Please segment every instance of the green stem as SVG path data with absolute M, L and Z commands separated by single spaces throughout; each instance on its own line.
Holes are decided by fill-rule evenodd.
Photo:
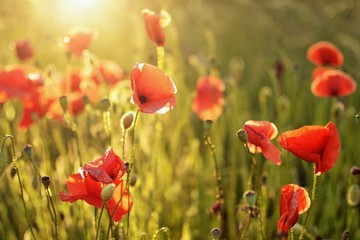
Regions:
M 24 197 L 23 187 L 19 169 L 18 167 L 18 163 L 15 150 L 14 141 L 13 136 L 9 135 L 5 135 L 2 145 L 1 151 L 5 150 L 4 149 L 4 145 L 6 140 L 10 138 L 13 152 L 13 163 L 17 170 L 17 177 L 19 184 L 20 188 L 20 192 L 23 205 L 25 212 L 26 219 L 32 235 L 33 239 L 37 239 L 36 238 L 31 225 L 27 209 Z
M 165 52 L 164 47 L 157 47 L 157 66 L 160 70 L 164 71 L 165 69 Z
M 54 239 L 58 239 L 58 235 L 57 220 L 57 216 L 54 204 L 52 199 L 52 195 L 50 190 L 47 186 L 46 188 L 46 194 L 50 203 L 51 209 L 52 209 L 54 225 L 54 237 L 55 235 Z
M 169 228 L 165 227 L 160 228 L 155 234 L 154 234 L 152 239 L 155 240 L 156 240 L 161 233 L 164 233 L 165 237 L 165 239 L 169 240 L 171 239 L 170 236 L 170 232 Z
M 299 240 L 301 240 L 302 239 L 305 232 L 306 225 L 307 221 L 312 209 L 313 203 L 314 205 L 316 189 L 317 179 L 317 175 L 315 173 L 316 166 L 314 163 L 314 172 L 313 181 L 311 197 L 311 203 L 304 221 L 299 238 Z
M 102 214 L 106 203 L 105 200 L 102 205 L 99 217 L 97 223 L 97 227 L 96 236 L 95 240 L 97 240 L 99 235 L 100 226 Z
M 123 134 L 121 138 L 122 155 L 122 159 L 125 159 L 125 149 L 126 137 L 127 129 L 124 129 Z

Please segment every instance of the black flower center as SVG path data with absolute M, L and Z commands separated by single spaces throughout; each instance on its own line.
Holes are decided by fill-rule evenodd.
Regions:
M 146 96 L 142 95 L 140 95 L 138 99 L 139 99 L 140 103 L 143 104 L 147 102 L 147 100 Z

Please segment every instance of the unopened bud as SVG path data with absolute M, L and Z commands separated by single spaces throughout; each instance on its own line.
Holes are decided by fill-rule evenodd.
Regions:
M 336 119 L 340 117 L 341 117 L 341 115 L 345 110 L 345 106 L 342 102 L 338 101 L 334 103 L 331 107 L 332 116 Z
M 213 237 L 213 239 L 218 239 L 221 234 L 221 230 L 219 228 L 215 227 L 216 228 L 211 229 L 211 233 Z
M 131 127 L 133 123 L 134 119 L 134 113 L 132 112 L 128 112 L 122 116 L 121 120 L 121 124 L 122 128 L 126 130 L 127 129 Z
M 68 107 L 68 103 L 67 96 L 61 96 L 59 99 L 61 107 L 62 107 L 63 112 L 66 112 Z
M 135 186 L 135 185 L 137 181 L 137 176 L 138 175 L 134 174 L 132 176 L 131 174 L 130 182 L 130 186 L 133 186 L 131 187 Z
M 107 185 L 102 189 L 101 195 L 101 199 L 105 202 L 109 200 L 112 196 L 114 192 L 115 188 L 115 184 L 113 183 L 111 183 Z
M 236 133 L 237 136 L 239 140 L 240 140 L 244 143 L 247 143 L 248 141 L 248 137 L 247 133 L 245 129 L 239 129 Z
M 352 206 L 357 206 L 359 204 L 360 200 L 360 190 L 358 185 L 356 184 L 352 184 L 348 189 L 347 196 L 347 200 L 349 205 Z
M 353 176 L 360 175 L 360 167 L 356 166 L 353 166 L 350 170 L 350 172 Z
M 360 123 L 360 111 L 359 113 L 355 115 L 356 120 L 359 125 Z
M 32 146 L 30 144 L 26 144 L 23 149 L 25 154 L 26 154 L 29 159 L 32 159 Z
M 11 168 L 10 175 L 12 178 L 17 174 L 17 170 L 16 166 L 14 166 Z
M 45 175 L 41 177 L 41 180 L 43 184 L 45 187 L 46 188 L 48 188 L 50 184 L 51 180 L 50 181 L 50 176 Z
M 246 191 L 243 195 L 243 196 L 247 202 L 250 207 L 251 207 L 255 206 L 256 200 L 256 192 L 252 190 L 250 190 Z
M 107 98 L 105 98 L 101 100 L 99 104 L 99 109 L 105 112 L 106 111 L 108 111 L 109 107 L 110 109 L 111 104 L 109 99 Z
M 208 119 L 204 121 L 204 129 L 207 131 L 209 131 L 213 122 L 212 120 Z

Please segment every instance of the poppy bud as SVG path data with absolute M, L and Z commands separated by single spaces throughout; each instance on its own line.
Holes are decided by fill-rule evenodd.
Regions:
M 350 172 L 353 176 L 358 175 L 360 175 L 360 167 L 356 166 L 353 166 L 350 170 Z
M 134 113 L 132 112 L 128 112 L 122 116 L 121 120 L 122 128 L 126 130 L 127 129 L 131 127 L 134 120 Z
M 207 131 L 209 131 L 213 122 L 212 120 L 208 119 L 204 121 L 204 129 Z
M 0 153 L 0 177 L 1 177 L 6 168 L 7 162 L 6 158 L 6 154 L 2 151 Z
M 239 140 L 240 140 L 244 143 L 247 143 L 248 142 L 248 138 L 247 133 L 245 129 L 239 129 L 236 133 L 237 136 Z
M 101 195 L 101 199 L 105 202 L 109 200 L 112 196 L 114 192 L 115 188 L 115 184 L 113 183 L 111 183 L 107 185 L 102 189 Z
M 246 191 L 243 195 L 243 196 L 246 200 L 249 206 L 251 207 L 255 206 L 256 200 L 256 192 L 252 190 L 250 190 Z
M 344 111 L 345 110 L 345 106 L 342 102 L 338 101 L 334 103 L 331 108 L 331 113 L 334 119 L 335 119 L 339 118 Z
M 360 190 L 358 185 L 356 184 L 352 184 L 348 189 L 347 196 L 347 200 L 349 205 L 352 206 L 357 206 L 359 204 L 360 200 Z
M 44 176 L 42 176 L 41 179 L 42 182 L 46 189 L 47 188 L 48 188 L 50 184 L 51 180 L 50 182 L 50 177 L 46 175 Z
M 99 109 L 105 112 L 105 111 L 109 111 L 107 110 L 109 109 L 111 104 L 109 99 L 105 98 L 101 100 L 99 104 Z
M 351 234 L 349 234 L 351 233 L 347 230 L 343 232 L 342 236 L 342 240 L 346 240 L 350 239 Z
M 19 60 L 20 60 L 24 61 L 32 58 L 33 54 L 33 49 L 29 41 L 25 40 L 18 40 L 14 45 L 14 49 Z
M 137 181 L 137 176 L 138 175 L 134 174 L 132 176 L 131 174 L 130 182 L 130 186 L 133 186 L 131 187 L 135 186 L 135 185 Z
M 16 175 L 17 171 L 17 170 L 16 166 L 15 166 L 11 168 L 10 175 L 12 178 Z
M 63 111 L 66 112 L 68 107 L 68 103 L 67 96 L 62 96 L 59 98 L 60 104 L 61 106 Z
M 32 159 L 32 146 L 30 144 L 26 144 L 23 149 L 25 153 L 29 159 Z
M 211 229 L 211 233 L 213 237 L 213 239 L 218 239 L 221 234 L 221 230 L 219 228 L 215 227 L 216 228 Z

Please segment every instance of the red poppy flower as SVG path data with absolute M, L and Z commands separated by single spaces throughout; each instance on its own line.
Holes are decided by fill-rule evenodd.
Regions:
M 247 133 L 248 137 L 248 144 L 250 151 L 254 153 L 257 152 L 262 152 L 265 158 L 277 165 L 279 165 L 283 162 L 280 158 L 280 152 L 275 145 L 270 142 L 278 133 L 277 127 L 273 123 L 266 121 L 256 121 L 250 120 L 245 122 L 244 128 Z
M 17 40 L 14 45 L 14 49 L 16 53 L 18 59 L 22 61 L 25 61 L 31 59 L 33 56 L 33 49 L 29 41 L 25 40 Z
M 329 42 L 325 41 L 321 41 L 314 44 L 309 48 L 307 52 L 307 56 L 309 60 L 310 61 L 317 65 L 328 66 L 339 67 L 342 65 L 343 61 L 343 56 L 340 50 L 333 44 Z
M 313 81 L 318 77 L 322 75 L 325 71 L 332 69 L 332 68 L 325 67 L 321 66 L 317 66 L 317 67 L 313 69 L 311 76 L 312 77 L 312 81 Z
M 192 104 L 192 109 L 198 116 L 202 120 L 210 120 L 214 121 L 221 115 L 222 111 L 222 107 L 224 103 L 223 94 L 225 87 L 223 82 L 220 78 L 211 76 L 206 76 L 198 79 L 197 84 L 197 94 Z
M 25 65 L 15 64 L 17 65 L 9 65 L 4 68 L 0 73 L 0 103 L 4 102 L 10 98 L 17 98 L 23 100 L 31 99 L 33 95 L 37 93 L 39 89 L 44 83 L 39 71 L 39 70 L 34 67 L 29 66 Z
M 124 163 L 119 156 L 115 154 L 112 147 L 109 147 L 103 155 L 97 159 L 93 161 L 87 163 L 83 166 L 81 170 L 88 173 L 90 177 L 97 181 L 104 183 L 111 183 L 120 179 L 126 172 L 126 168 Z
M 83 78 L 89 79 L 93 80 L 96 84 L 100 84 L 102 80 L 103 81 L 107 82 L 106 83 L 112 87 L 125 78 L 125 73 L 124 71 L 116 62 L 108 60 L 100 60 L 97 66 L 89 67 L 87 67 L 83 69 L 81 74 Z
M 298 129 L 289 131 L 283 133 L 279 136 L 278 140 L 281 146 L 295 155 L 300 158 L 308 162 L 316 163 L 315 175 L 316 174 L 320 175 L 333 167 L 339 156 L 340 152 L 340 140 L 336 126 L 333 122 L 329 122 L 325 127 L 319 126 L 304 126 Z
M 97 208 L 101 208 L 103 202 L 101 198 L 102 184 L 101 182 L 94 181 L 91 177 L 87 176 L 84 178 L 78 173 L 69 176 L 66 183 L 69 193 L 60 192 L 59 196 L 62 202 L 63 201 L 72 203 L 78 200 L 84 200 L 89 204 Z M 126 191 L 121 202 L 117 208 L 115 213 L 112 219 L 116 222 L 120 220 L 123 215 L 127 213 L 131 208 L 133 203 L 131 196 L 130 197 Z M 116 187 L 114 192 L 111 198 L 107 202 L 107 206 L 110 213 L 112 213 L 124 190 L 124 184 L 123 180 L 119 180 L 114 183 Z M 128 198 L 130 200 L 130 204 L 128 202 Z M 130 205 L 130 209 L 127 207 Z
M 357 86 L 356 82 L 352 78 L 352 77 L 345 73 L 340 70 L 328 69 L 330 70 L 325 70 L 313 80 L 311 86 L 311 90 L 315 96 L 323 97 L 342 96 L 346 96 L 352 94 L 356 90 Z
M 159 47 L 163 47 L 165 43 L 165 39 L 166 39 L 163 29 L 165 27 L 169 24 L 171 20 L 170 16 L 167 12 L 163 10 L 158 14 L 157 14 L 152 11 L 148 9 L 144 9 L 142 12 L 144 19 L 147 32 L 151 40 Z
M 307 191 L 303 188 L 295 184 L 289 184 L 282 187 L 281 191 L 280 200 L 280 218 L 278 222 L 278 229 L 279 233 L 287 233 L 291 227 L 295 225 L 298 219 L 299 214 L 301 214 L 308 210 L 311 203 Z
M 69 34 L 69 36 L 64 37 L 63 41 L 67 47 L 67 51 L 77 57 L 81 57 L 84 50 L 88 48 L 90 44 L 93 39 L 93 32 L 87 29 L 73 29 Z
M 132 102 L 138 105 L 140 111 L 146 113 L 159 113 L 163 114 L 174 108 L 176 104 L 175 95 L 177 91 L 176 87 L 172 79 L 158 68 L 146 63 L 141 63 L 134 66 L 131 72 L 131 85 L 133 93 L 132 96 Z

